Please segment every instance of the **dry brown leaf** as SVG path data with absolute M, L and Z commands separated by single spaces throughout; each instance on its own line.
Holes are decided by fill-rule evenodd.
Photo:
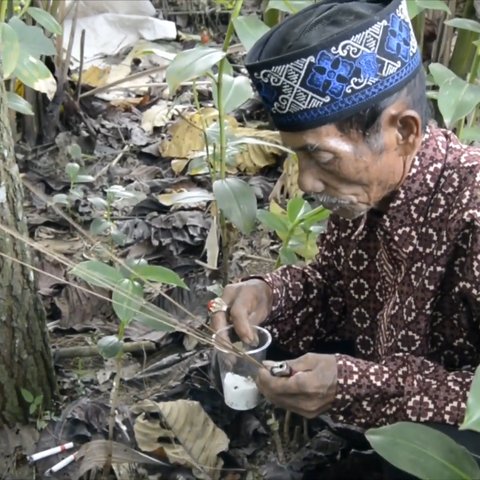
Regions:
M 262 130 L 244 127 L 240 127 L 235 130 L 235 136 L 239 139 L 245 137 L 253 138 L 273 145 L 244 144 L 242 150 L 236 157 L 236 165 L 239 170 L 248 174 L 253 175 L 259 172 L 262 168 L 272 165 L 277 161 L 278 157 L 285 155 L 280 147 L 281 141 L 278 131 Z M 279 147 L 274 147 L 277 143 Z
M 92 87 L 100 87 L 106 85 L 110 74 L 110 67 L 101 68 L 97 66 L 91 66 L 86 70 L 82 72 L 82 84 L 91 86 Z
M 83 445 L 78 451 L 77 458 L 82 460 L 75 478 L 79 478 L 89 471 L 102 468 L 106 461 L 109 454 L 109 441 L 105 440 L 94 440 Z M 168 467 L 166 463 L 137 451 L 125 445 L 116 442 L 112 442 L 112 464 L 131 464 L 136 463 L 151 464 Z
M 202 108 L 201 110 L 185 114 L 169 127 L 168 132 L 171 137 L 170 139 L 161 143 L 160 148 L 161 155 L 169 158 L 186 159 L 194 152 L 204 151 L 205 147 L 203 128 L 208 127 L 218 120 L 218 111 L 213 108 Z M 227 121 L 232 128 L 238 125 L 236 121 L 233 117 L 227 117 Z
M 270 199 L 282 203 L 283 199 L 288 199 L 303 195 L 303 194 L 298 185 L 298 160 L 296 154 L 291 154 L 284 160 L 283 171 L 281 175 L 274 186 L 270 195 Z
M 179 120 L 170 126 L 168 131 L 170 139 L 161 143 L 160 148 L 161 156 L 173 158 L 171 166 L 176 174 L 180 174 L 185 168 L 191 159 L 198 157 L 205 150 L 205 146 L 203 129 L 208 127 L 218 119 L 218 111 L 213 108 L 204 108 L 199 111 L 183 115 Z M 257 173 L 262 169 L 275 163 L 279 157 L 286 155 L 282 149 L 280 137 L 278 132 L 270 130 L 262 130 L 246 127 L 240 127 L 234 117 L 226 116 L 230 129 L 230 133 L 234 135 L 236 139 L 249 138 L 267 143 L 270 145 L 263 145 L 247 142 L 238 146 L 240 151 L 235 158 L 235 164 L 227 166 L 229 173 L 235 174 L 237 170 L 252 175 Z M 198 172 L 190 171 L 191 175 L 206 173 L 201 168 Z
M 203 409 L 199 402 L 184 400 L 157 403 L 149 400 L 145 400 L 132 407 L 133 412 L 139 414 L 134 424 L 135 438 L 141 450 L 151 452 L 161 448 L 165 451 L 170 462 L 194 468 L 195 477 L 200 479 L 219 478 L 220 472 L 223 462 L 218 456 L 219 453 L 228 449 L 229 440 L 225 433 L 217 427 Z M 162 420 L 147 419 L 144 413 L 154 413 L 161 414 Z

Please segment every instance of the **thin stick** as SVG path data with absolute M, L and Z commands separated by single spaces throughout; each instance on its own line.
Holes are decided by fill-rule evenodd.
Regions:
M 108 172 L 109 168 L 110 169 L 117 164 L 124 155 L 130 148 L 130 145 L 126 144 L 128 145 L 125 145 L 121 152 L 118 154 L 112 162 L 104 167 L 96 174 L 94 178 L 94 182 L 98 180 L 99 177 Z
M 58 348 L 54 350 L 54 357 L 56 360 L 60 359 L 76 357 L 87 357 L 99 355 L 101 354 L 97 346 L 78 346 L 74 347 L 68 347 Z M 139 351 L 154 351 L 156 348 L 155 343 L 150 341 L 140 341 L 138 342 L 131 342 L 123 344 L 122 352 L 127 353 L 133 353 Z

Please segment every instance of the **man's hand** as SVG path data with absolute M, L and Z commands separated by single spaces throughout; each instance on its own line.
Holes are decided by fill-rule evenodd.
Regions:
M 243 282 L 227 285 L 224 290 L 222 300 L 228 305 L 228 312 L 218 312 L 213 314 L 211 324 L 212 328 L 216 331 L 224 327 L 229 323 L 233 324 L 236 332 L 242 341 L 249 345 L 256 344 L 258 340 L 250 325 L 261 325 L 271 312 L 273 292 L 267 283 L 259 279 L 252 279 Z
M 308 353 L 296 359 L 286 362 L 294 370 L 294 375 L 287 377 L 278 377 L 271 375 L 269 367 L 272 362 L 263 362 L 268 368 L 260 369 L 257 379 L 257 384 L 263 395 L 275 405 L 308 418 L 313 418 L 328 410 L 335 398 L 337 382 L 337 370 L 336 359 L 334 355 L 328 355 Z

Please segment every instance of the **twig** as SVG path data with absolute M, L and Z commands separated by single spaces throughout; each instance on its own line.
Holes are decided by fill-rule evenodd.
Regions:
M 125 145 L 121 152 L 118 154 L 112 162 L 104 167 L 95 175 L 94 180 L 95 181 L 96 181 L 103 175 L 108 172 L 108 170 L 116 165 L 124 155 L 130 148 L 130 145 L 126 144 L 128 145 Z
M 291 418 L 291 411 L 287 410 L 285 414 L 283 429 L 283 440 L 285 444 L 288 444 L 289 440 L 289 433 Z
M 255 255 L 244 253 L 241 256 L 249 259 L 261 261 L 263 262 L 274 263 L 276 262 L 276 260 L 269 258 Z
M 56 360 L 60 359 L 76 357 L 87 357 L 99 355 L 101 354 L 97 346 L 77 346 L 75 347 L 66 347 L 54 349 L 54 357 Z M 156 350 L 156 345 L 150 341 L 140 341 L 138 342 L 128 342 L 123 345 L 123 352 L 130 353 L 141 351 L 146 351 L 148 352 Z
M 279 425 L 274 413 L 273 411 L 271 417 L 267 422 L 271 429 L 272 433 L 273 440 L 277 451 L 277 456 L 278 460 L 281 464 L 285 463 L 285 456 L 281 438 L 279 432 Z
M 82 29 L 81 33 L 80 44 L 80 56 L 79 73 L 77 85 L 76 96 L 76 101 L 78 104 L 80 97 L 81 89 L 84 58 L 85 35 L 85 29 Z
M 80 99 L 100 93 L 108 90 L 113 87 L 129 81 L 137 79 L 166 69 L 166 66 L 157 66 L 146 70 L 132 74 L 124 78 L 115 81 L 103 86 L 95 88 L 89 91 L 83 93 L 79 95 Z

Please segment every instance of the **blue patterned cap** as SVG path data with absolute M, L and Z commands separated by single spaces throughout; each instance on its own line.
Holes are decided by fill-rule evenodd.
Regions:
M 408 14 L 405 0 L 371 0 L 351 2 L 344 0 L 327 0 L 315 4 L 289 17 L 258 40 L 246 57 L 246 67 L 253 82 L 278 129 L 285 131 L 299 131 L 317 127 L 344 119 L 387 97 L 401 89 L 414 75 L 421 65 L 421 58 Z M 360 4 L 373 10 L 371 15 L 357 13 Z M 327 26 L 318 20 L 323 18 L 331 23 Z M 338 5 L 341 18 L 335 18 Z M 308 34 L 315 27 L 313 36 Z

